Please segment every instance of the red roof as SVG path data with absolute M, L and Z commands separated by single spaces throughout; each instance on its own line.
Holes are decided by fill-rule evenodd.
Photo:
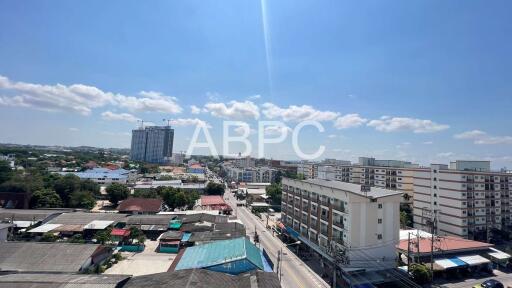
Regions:
M 483 249 L 495 246 L 492 244 L 476 241 L 461 238 L 452 236 L 439 236 L 434 239 L 434 252 L 440 251 L 447 252 L 452 252 L 460 250 L 464 250 Z M 419 241 L 419 253 L 431 253 L 431 237 L 422 237 Z M 408 240 L 401 240 L 397 246 L 398 250 L 407 251 L 408 249 Z M 417 253 L 418 249 L 417 248 L 416 239 L 411 239 L 414 243 L 411 243 L 411 253 Z
M 199 164 L 193 164 L 188 167 L 192 168 L 204 168 Z
M 130 230 L 114 228 L 113 230 L 112 228 L 111 235 L 114 236 L 119 236 L 126 237 L 130 235 Z
M 201 204 L 202 206 L 221 205 L 226 205 L 226 203 L 223 198 L 222 196 L 216 195 L 205 195 L 201 196 Z
M 120 203 L 118 207 L 118 211 L 123 212 L 151 212 L 155 213 L 160 212 L 163 202 L 161 199 L 141 198 L 128 198 Z

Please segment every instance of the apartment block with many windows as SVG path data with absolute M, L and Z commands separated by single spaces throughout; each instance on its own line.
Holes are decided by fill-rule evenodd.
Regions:
M 356 184 L 318 179 L 299 180 L 283 178 L 282 213 L 282 220 L 284 224 L 295 232 L 300 241 L 327 259 L 335 257 L 335 251 L 342 251 L 346 261 L 343 267 L 361 268 L 371 270 L 395 267 L 395 246 L 398 242 L 400 221 L 399 216 L 399 209 L 401 196 L 399 192 L 375 187 L 368 187 Z
M 317 176 L 321 179 L 339 181 L 381 188 L 398 191 L 402 193 L 402 203 L 412 205 L 413 191 L 413 176 L 414 170 L 419 169 L 419 165 L 407 161 L 391 160 L 377 160 L 374 158 L 360 157 L 358 163 L 351 164 L 349 163 L 333 166 L 328 164 L 319 164 Z
M 436 220 L 437 233 L 441 235 L 453 235 L 471 239 L 490 241 L 494 236 L 492 231 L 499 230 L 509 230 L 512 226 L 510 193 L 512 189 L 512 173 L 490 171 L 490 161 L 454 161 L 449 165 L 437 164 L 432 164 L 430 168 L 414 171 L 414 199 L 413 210 L 415 227 L 422 229 L 430 229 L 428 220 Z

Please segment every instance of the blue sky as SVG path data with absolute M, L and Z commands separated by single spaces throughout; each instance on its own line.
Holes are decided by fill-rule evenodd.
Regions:
M 279 120 L 292 130 L 300 120 L 320 120 L 326 132 L 320 133 L 309 126 L 299 139 L 305 151 L 313 151 L 320 145 L 326 145 L 325 157 L 354 160 L 358 156 L 412 160 L 424 164 L 460 159 L 490 159 L 495 167 L 512 166 L 512 133 L 510 116 L 512 105 L 512 23 L 509 18 L 510 1 L 319 1 L 267 1 L 262 14 L 262 1 L 153 1 L 142 6 L 136 1 L 6 1 L 0 0 L 0 109 L 0 142 L 29 144 L 86 145 L 106 147 L 129 147 L 130 131 L 139 119 L 161 124 L 163 119 L 174 119 L 176 150 L 186 150 L 197 120 L 207 122 L 217 147 L 221 151 L 222 121 L 228 119 L 242 120 L 257 130 L 256 120 Z M 290 149 L 290 135 L 284 144 L 266 146 L 267 157 L 296 159 Z M 256 133 L 249 136 L 255 145 Z M 235 144 L 233 150 L 243 150 Z M 263 23 L 266 18 L 266 37 Z

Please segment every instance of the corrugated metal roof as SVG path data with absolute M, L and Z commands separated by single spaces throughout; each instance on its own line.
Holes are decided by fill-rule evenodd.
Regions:
M 47 287 L 56 288 L 115 288 L 121 282 L 127 280 L 131 276 L 125 275 L 101 275 L 87 274 L 89 275 L 81 274 L 41 274 L 43 273 L 31 274 L 24 273 L 22 274 L 9 274 L 0 276 L 0 288 L 45 288 Z
M 114 221 L 114 224 L 124 221 L 127 215 L 123 214 L 113 213 L 94 213 L 76 212 L 71 213 L 65 213 L 60 215 L 48 222 L 48 223 L 59 224 L 84 225 L 84 226 L 95 220 L 107 220 Z
M 103 230 L 115 222 L 111 220 L 110 220 L 94 220 L 84 226 L 84 229 L 88 229 Z
M 199 268 L 204 268 L 243 259 L 247 259 L 260 269 L 263 269 L 263 264 L 261 258 L 260 250 L 246 238 L 242 237 L 234 239 L 218 241 L 202 245 L 199 245 L 187 248 L 183 256 L 177 265 L 176 270 Z
M 58 272 L 60 273 L 67 272 L 71 273 L 78 272 L 84 263 L 90 258 L 100 245 L 94 244 L 51 243 L 33 242 L 5 242 L 0 245 L 0 270 L 32 272 Z
M 235 276 L 224 273 L 198 269 L 187 269 L 178 271 L 160 273 L 133 277 L 125 284 L 124 288 L 144 288 L 148 287 L 157 288 L 211 288 L 215 287 L 232 288 L 277 288 L 282 287 L 276 273 L 270 272 L 253 271 Z
M 44 224 L 28 231 L 30 233 L 45 233 L 51 231 L 56 228 L 57 228 L 63 224 Z

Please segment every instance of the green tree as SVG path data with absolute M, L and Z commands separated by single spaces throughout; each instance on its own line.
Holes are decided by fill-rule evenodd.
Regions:
M 68 207 L 70 203 L 70 198 L 73 193 L 80 190 L 81 186 L 81 181 L 79 177 L 72 174 L 68 174 L 56 180 L 54 185 L 54 189 L 59 195 L 63 202 L 66 207 Z
M 224 193 L 224 185 L 219 183 L 209 182 L 206 187 L 205 190 L 205 194 L 208 195 L 223 195 Z
M 158 194 L 157 190 L 153 189 L 136 189 L 133 194 L 133 197 L 140 198 L 159 198 L 159 194 Z
M 13 171 L 9 165 L 10 164 L 6 161 L 0 161 L 0 184 L 1 184 L 9 180 L 13 175 Z
M 272 201 L 273 204 L 276 205 L 280 205 L 282 196 L 282 191 L 281 184 L 277 183 L 274 183 L 269 186 L 266 187 L 266 195 L 269 196 Z
M 80 190 L 83 191 L 87 191 L 92 193 L 93 195 L 98 196 L 100 195 L 100 185 L 89 179 L 85 179 L 87 180 L 82 180 L 80 183 Z
M 413 218 L 412 210 L 409 205 L 405 204 L 400 206 L 400 222 L 401 228 L 406 229 L 404 228 L 410 227 L 412 226 Z
M 166 188 L 160 190 L 160 194 L 162 199 L 169 208 L 173 210 L 177 208 L 183 208 L 192 209 L 197 199 L 199 199 L 199 194 L 195 191 L 185 191 L 179 188 L 166 187 Z
M 117 183 L 112 184 L 106 188 L 106 191 L 108 195 L 109 200 L 112 204 L 117 205 L 119 201 L 126 199 L 129 195 L 130 194 L 129 190 L 125 185 Z
M 133 243 L 133 240 L 138 239 L 142 237 L 145 237 L 143 233 L 139 228 L 131 226 L 129 230 L 130 230 L 130 235 L 129 237 L 132 243 Z
M 109 242 L 111 242 L 111 234 L 112 228 L 106 228 L 108 229 L 98 231 L 95 235 L 94 238 L 97 242 L 101 244 L 105 244 Z
M 91 192 L 85 191 L 76 191 L 71 194 L 69 202 L 69 206 L 75 208 L 81 208 L 90 209 L 94 208 L 95 204 L 96 204 L 96 200 L 92 194 Z
M 45 233 L 44 233 L 40 239 L 41 242 L 56 242 L 58 238 L 59 237 L 54 234 L 49 232 Z
M 430 282 L 431 278 L 431 272 L 425 265 L 416 263 L 411 265 L 410 269 L 411 269 L 410 273 L 414 281 L 419 284 L 425 284 Z
M 85 239 L 84 241 L 83 236 L 82 234 L 77 234 L 73 235 L 71 238 L 70 237 L 68 241 L 71 243 L 85 243 Z
M 54 191 L 50 189 L 41 189 L 35 192 L 34 192 L 30 201 L 30 207 L 35 209 L 40 208 L 57 208 L 62 207 L 63 204 L 61 200 L 59 195 Z

